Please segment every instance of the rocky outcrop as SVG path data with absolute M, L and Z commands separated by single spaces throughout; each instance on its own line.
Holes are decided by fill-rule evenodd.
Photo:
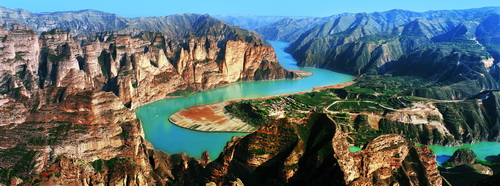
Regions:
M 327 115 L 316 115 L 307 120 L 300 123 L 295 123 L 285 119 L 278 120 L 263 127 L 254 133 L 243 138 L 234 140 L 228 144 L 218 159 L 208 165 L 209 179 L 221 184 L 229 182 L 233 176 L 239 178 L 246 184 L 254 185 L 263 184 L 337 184 L 341 185 L 358 184 L 371 184 L 375 183 L 388 184 L 441 185 L 441 179 L 437 170 L 437 164 L 433 152 L 425 146 L 417 147 L 410 145 L 408 141 L 397 135 L 387 135 L 381 136 L 372 141 L 361 151 L 354 153 L 350 152 L 346 136 Z M 264 139 L 267 143 L 263 143 Z
M 29 98 L 32 96 L 29 92 L 37 89 L 38 87 L 37 83 L 39 78 L 38 75 L 40 49 L 38 46 L 39 39 L 38 38 L 38 34 L 34 32 L 29 28 L 18 25 L 14 25 L 10 31 L 4 28 L 0 28 L 0 38 L 2 38 L 0 45 L 0 91 L 3 93 L 11 92 L 11 95 L 20 97 Z
M 2 144 L 8 143 L 9 145 L 2 145 L 1 154 L 11 154 L 1 158 L 2 170 L 14 171 L 9 177 L 20 177 L 24 179 L 30 178 L 52 169 L 61 168 L 59 175 L 63 174 L 68 179 L 72 179 L 71 183 L 83 183 L 79 176 L 93 175 L 93 169 L 87 166 L 86 162 L 92 162 L 101 159 L 123 158 L 130 159 L 144 167 L 147 161 L 143 152 L 147 147 L 140 123 L 135 118 L 135 114 L 124 106 L 122 102 L 111 92 L 95 92 L 91 91 L 73 92 L 63 88 L 44 89 L 46 95 L 60 94 L 65 99 L 50 99 L 38 109 L 35 108 L 29 111 L 16 109 L 7 110 L 13 113 L 23 112 L 26 117 L 22 123 L 12 123 L 1 127 L 6 133 L 5 138 L 2 138 Z M 70 172 L 63 172 L 67 170 L 76 171 L 74 178 Z M 64 183 L 65 179 L 59 179 L 57 183 Z M 57 172 L 52 173 L 53 177 Z M 82 171 L 82 175 L 77 174 Z M 88 174 L 84 172 L 92 172 Z
M 71 75 L 69 71 L 76 70 L 80 70 L 79 61 L 83 59 L 83 53 L 79 44 L 73 40 L 70 34 L 65 31 L 58 30 L 54 30 L 50 32 L 44 32 L 40 37 L 41 60 L 40 64 L 41 88 L 49 86 L 66 87 L 70 84 L 71 80 L 76 78 L 71 76 L 77 76 L 74 71 Z M 70 82 L 62 80 L 69 79 Z
M 441 185 L 442 181 L 436 166 L 435 156 L 431 150 L 425 146 L 419 147 L 411 146 L 405 139 L 398 135 L 383 135 L 376 138 L 372 141 L 368 143 L 364 149 L 353 154 L 350 153 L 346 145 L 342 146 L 334 143 L 334 149 L 338 152 L 334 155 L 339 158 L 341 169 L 345 172 L 344 176 L 345 184 L 364 185 L 373 183 L 384 184 L 390 184 L 396 182 L 403 184 L 430 185 Z M 412 166 L 412 164 L 418 164 L 418 166 Z
M 469 148 L 464 149 L 460 149 L 455 151 L 450 159 L 446 161 L 442 164 L 444 166 L 440 168 L 441 175 L 453 185 L 472 185 L 470 184 L 478 185 L 482 185 L 482 183 L 477 184 L 476 182 L 480 182 L 482 180 L 488 180 L 486 178 L 495 180 L 494 171 L 495 167 L 490 161 L 489 165 L 484 163 L 480 163 L 481 161 L 476 158 L 476 154 Z
M 476 155 L 471 149 L 467 148 L 463 149 L 460 149 L 454 152 L 452 156 L 449 160 L 445 161 L 447 162 L 454 165 L 473 164 L 475 163 L 476 159 Z
M 202 175 L 201 170 L 211 162 L 209 153 L 204 153 L 200 160 L 193 159 L 184 154 L 170 155 L 154 149 L 144 138 L 142 127 L 133 111 L 125 107 L 121 99 L 111 92 L 95 91 L 83 91 L 67 88 L 47 88 L 41 90 L 46 99 L 43 104 L 28 110 L 21 104 L 12 99 L 2 100 L 2 113 L 9 116 L 10 122 L 1 126 L 0 134 L 5 137 L 0 139 L 0 160 L 1 164 L 0 171 L 9 173 L 0 175 L 1 183 L 11 182 L 22 183 L 26 185 L 43 184 L 57 185 L 72 184 L 92 185 L 107 184 L 140 185 L 164 184 L 167 180 L 185 183 L 195 182 L 201 184 L 201 180 L 190 180 L 190 178 L 197 178 Z

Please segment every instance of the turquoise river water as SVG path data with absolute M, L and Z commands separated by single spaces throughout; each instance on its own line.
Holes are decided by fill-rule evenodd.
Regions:
M 208 151 L 212 157 L 217 157 L 232 136 L 242 136 L 247 134 L 241 133 L 212 133 L 200 132 L 186 129 L 176 126 L 169 122 L 168 118 L 176 112 L 194 106 L 213 103 L 227 100 L 244 99 L 273 96 L 308 91 L 315 87 L 334 85 L 344 83 L 352 80 L 353 76 L 322 69 L 314 68 L 302 68 L 297 66 L 295 61 L 290 54 L 283 52 L 289 43 L 270 41 L 271 45 L 275 48 L 278 59 L 283 67 L 289 70 L 299 70 L 312 72 L 314 75 L 306 78 L 294 80 L 258 81 L 250 82 L 243 82 L 223 87 L 208 91 L 197 93 L 187 97 L 171 98 L 158 101 L 139 107 L 136 111 L 137 117 L 142 121 L 146 139 L 152 143 L 155 148 L 166 152 L 172 154 L 184 152 L 190 156 L 200 158 L 203 151 Z M 495 155 L 500 153 L 500 143 L 492 143 L 486 142 L 472 145 L 473 150 L 479 153 L 478 157 L 483 158 L 488 155 Z M 449 158 L 457 147 L 448 147 L 432 146 L 431 148 L 436 151 L 438 157 L 438 161 Z M 474 146 L 482 146 L 475 150 Z M 479 150 L 486 146 L 485 151 Z

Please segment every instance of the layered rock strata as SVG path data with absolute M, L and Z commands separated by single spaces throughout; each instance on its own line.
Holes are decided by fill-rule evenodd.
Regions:
M 351 153 L 344 133 L 338 127 L 327 115 L 316 115 L 300 124 L 286 119 L 277 120 L 261 128 L 257 131 L 243 138 L 229 143 L 217 160 L 207 166 L 210 174 L 209 179 L 219 183 L 228 183 L 232 177 L 238 177 L 246 184 L 254 185 L 271 184 L 318 184 L 359 185 L 388 184 L 441 185 L 441 179 L 438 172 L 434 154 L 427 146 L 415 147 L 403 138 L 397 135 L 384 135 L 373 140 L 362 151 Z
M 24 26 L 15 25 L 11 30 L 0 28 L 0 90 L 3 95 L 0 99 L 0 132 L 3 136 L 0 140 L 0 183 L 48 184 L 55 185 L 75 184 L 82 185 L 120 184 L 127 185 L 165 184 L 169 180 L 183 179 L 187 167 L 203 167 L 211 161 L 207 153 L 201 160 L 195 160 L 185 155 L 169 155 L 154 149 L 144 138 L 142 127 L 132 109 L 146 103 L 164 98 L 168 94 L 181 90 L 201 91 L 240 81 L 280 79 L 299 77 L 295 73 L 287 71 L 278 64 L 274 50 L 253 33 L 236 28 L 206 16 L 184 15 L 177 18 L 197 20 L 196 31 L 188 30 L 182 33 L 192 32 L 184 37 L 169 37 L 173 33 L 150 32 L 138 32 L 132 35 L 126 35 L 110 32 L 96 33 L 90 36 L 76 36 L 62 30 L 54 30 L 39 34 Z

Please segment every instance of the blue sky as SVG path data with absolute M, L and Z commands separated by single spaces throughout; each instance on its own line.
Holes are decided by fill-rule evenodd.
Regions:
M 500 6 L 500 0 L 304 0 L 300 1 L 292 0 L 247 0 L 243 1 L 231 0 L 0 0 L 0 6 L 4 6 L 10 8 L 22 8 L 36 13 L 45 12 L 64 11 L 88 9 L 94 9 L 117 14 L 126 17 L 137 17 L 162 16 L 174 14 L 191 13 L 209 14 L 213 15 L 222 14 L 242 14 L 276 16 L 327 16 L 347 12 L 367 12 L 384 11 L 392 9 L 402 9 L 416 11 L 420 12 L 429 10 L 458 9 L 476 8 L 488 6 Z

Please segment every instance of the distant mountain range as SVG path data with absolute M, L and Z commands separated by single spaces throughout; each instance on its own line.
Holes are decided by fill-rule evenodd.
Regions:
M 416 12 L 397 9 L 384 12 L 364 13 L 346 13 L 334 15 L 326 17 L 293 17 L 271 16 L 234 15 L 216 15 L 215 17 L 235 26 L 239 26 L 246 29 L 255 30 L 262 34 L 265 39 L 270 40 L 275 40 L 291 42 L 297 39 L 299 35 L 316 26 L 321 25 L 329 21 L 334 21 L 341 17 L 361 15 L 369 15 L 375 18 L 380 22 L 390 22 L 395 25 L 406 23 L 415 19 L 432 19 L 441 16 L 461 16 L 473 17 L 476 13 L 492 11 L 498 11 L 499 7 L 484 7 L 486 8 L 481 8 L 461 10 L 442 10 L 422 12 Z M 391 25 L 385 25 L 386 27 Z
M 287 18 L 255 29 L 267 39 L 287 41 L 292 43 L 287 49 L 297 60 L 300 66 L 312 66 L 344 72 L 356 75 L 367 74 L 388 74 L 408 76 L 418 76 L 430 81 L 438 82 L 452 87 L 451 92 L 445 93 L 422 91 L 427 95 L 434 98 L 447 99 L 457 99 L 475 95 L 483 90 L 499 89 L 500 73 L 498 63 L 500 59 L 500 7 L 486 7 L 482 8 L 459 10 L 446 10 L 422 12 L 415 12 L 403 10 L 392 10 L 384 12 L 364 13 L 349 13 L 322 18 Z
M 89 35 L 101 32 L 115 32 L 119 34 L 136 35 L 144 31 L 157 32 L 161 32 L 167 36 L 173 38 L 184 38 L 189 35 L 202 36 L 213 34 L 218 30 L 215 28 L 222 28 L 221 34 L 227 28 L 222 25 L 216 25 L 224 23 L 207 15 L 191 14 L 163 16 L 161 17 L 149 17 L 127 18 L 115 14 L 94 10 L 87 10 L 49 13 L 34 13 L 21 9 L 13 9 L 0 7 L 0 25 L 6 28 L 10 28 L 14 25 L 20 25 L 27 26 L 39 33 L 49 31 L 53 29 L 65 30 L 74 35 L 84 34 Z M 241 36 L 251 34 L 253 38 L 259 38 L 255 32 L 244 30 L 237 27 L 231 27 Z

